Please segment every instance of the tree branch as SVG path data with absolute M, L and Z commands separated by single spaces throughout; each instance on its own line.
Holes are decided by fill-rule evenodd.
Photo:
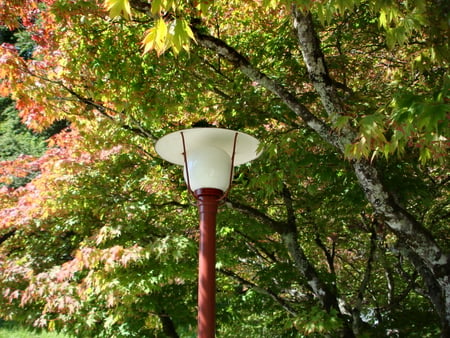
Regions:
M 288 224 L 290 224 L 294 227 L 296 227 L 296 220 L 295 211 L 293 206 L 293 202 L 291 193 L 288 187 L 284 184 L 283 185 L 282 194 L 287 213 L 287 220 Z
M 386 223 L 396 234 L 404 239 L 409 247 L 413 249 L 432 271 L 441 271 L 448 276 L 450 269 L 450 255 L 443 252 L 425 228 L 420 224 L 405 210 L 399 206 L 380 180 L 377 169 L 365 159 L 352 161 L 355 174 L 367 198 L 378 214 L 382 215 Z M 315 31 L 311 13 L 302 11 L 294 5 L 293 9 L 294 23 L 303 57 L 311 79 L 325 109 L 333 121 L 343 112 L 340 100 L 334 87 L 326 65 L 325 59 L 320 47 L 320 42 Z M 340 132 L 338 148 L 342 150 L 354 139 L 354 132 L 348 127 L 344 127 Z M 448 282 L 445 287 L 448 288 Z
M 121 112 L 118 111 L 94 101 L 93 100 L 82 95 L 66 85 L 61 81 L 53 80 L 37 74 L 33 72 L 28 69 L 21 69 L 25 72 L 31 76 L 58 86 L 62 88 L 67 92 L 74 97 L 80 102 L 84 104 L 88 107 L 96 109 L 101 115 L 110 120 L 115 122 L 119 122 L 120 127 L 124 129 L 132 132 L 140 136 L 144 137 L 149 138 L 154 141 L 158 140 L 151 132 L 140 125 L 140 124 L 132 115 L 127 116 L 132 119 L 135 125 L 131 126 L 126 124 L 121 121 L 118 121 L 112 116 L 107 113 L 108 111 L 122 117 L 125 115 L 123 111 Z M 64 98 L 58 98 L 65 101 L 70 99 Z
M 327 284 L 323 282 L 313 264 L 310 263 L 303 249 L 298 242 L 298 233 L 296 227 L 294 210 L 292 204 L 292 198 L 287 188 L 285 188 L 283 193 L 290 220 L 290 222 L 279 222 L 274 220 L 258 210 L 246 205 L 235 202 L 229 202 L 232 207 L 258 220 L 267 225 L 280 234 L 284 244 L 296 268 L 306 281 L 306 284 L 318 299 L 324 308 L 328 311 L 334 309 L 340 311 L 336 295 Z
M 325 140 L 336 147 L 340 148 L 340 143 L 338 138 L 334 131 L 329 126 L 312 114 L 306 106 L 299 102 L 295 95 L 290 92 L 279 83 L 260 71 L 251 64 L 249 60 L 223 41 L 212 36 L 204 34 L 194 27 L 191 27 L 195 35 L 196 40 L 199 45 L 216 53 L 232 64 L 251 80 L 262 86 L 276 95 L 299 117 L 303 119 L 308 126 L 314 130 Z
M 279 304 L 289 313 L 294 316 L 297 316 L 297 312 L 289 306 L 285 300 L 277 295 L 276 293 L 269 288 L 264 288 L 259 286 L 252 282 L 247 280 L 233 272 L 229 270 L 223 269 L 219 269 L 219 273 L 220 272 L 227 276 L 231 277 L 236 280 L 241 284 L 251 288 L 257 292 L 264 295 L 269 296 L 275 301 Z
M 243 213 L 249 216 L 270 227 L 274 231 L 280 233 L 284 227 L 282 223 L 275 220 L 271 218 L 264 213 L 250 206 L 241 203 L 237 201 L 233 201 L 227 198 L 227 205 L 234 209 Z
M 373 263 L 377 246 L 376 245 L 377 235 L 373 226 L 371 228 L 371 234 L 369 246 L 369 251 L 363 278 L 360 285 L 358 289 L 356 301 L 354 306 L 352 310 L 353 320 L 353 329 L 356 335 L 360 334 L 359 329 L 362 323 L 360 314 L 362 305 L 364 300 L 364 295 L 366 291 L 371 278 Z
M 343 111 L 340 100 L 337 94 L 332 80 L 329 74 L 323 53 L 320 46 L 320 41 L 315 31 L 311 13 L 300 10 L 294 4 L 293 8 L 294 28 L 296 29 L 297 35 L 301 48 L 302 55 L 309 74 L 310 79 L 321 99 L 323 105 L 326 111 L 333 121 L 338 117 L 335 115 Z
M 0 245 L 4 242 L 11 237 L 15 235 L 16 231 L 16 229 L 12 229 L 12 230 L 8 232 L 0 237 Z
M 331 253 L 330 251 L 326 246 L 321 239 L 319 235 L 319 233 L 317 230 L 315 237 L 315 241 L 317 245 L 321 248 L 325 255 L 330 271 L 330 273 L 335 274 L 334 260 L 335 256 L 335 241 L 333 241 L 332 246 Z
M 268 263 L 270 264 L 278 261 L 274 253 L 268 251 L 267 249 L 260 245 L 257 245 L 255 240 L 253 239 L 245 233 L 238 230 L 235 230 L 236 233 L 243 237 L 248 244 L 251 250 L 258 256 Z
M 384 216 L 387 224 L 398 234 L 406 236 L 410 244 L 420 249 L 420 256 L 431 267 L 439 264 L 444 270 L 450 263 L 449 256 L 442 252 L 435 242 L 419 224 L 404 210 L 400 208 L 386 191 L 374 166 L 363 159 L 352 161 L 356 176 L 368 199 L 378 213 Z M 344 152 L 345 147 L 353 138 L 353 132 L 349 128 L 343 129 L 339 135 L 326 124 L 315 116 L 302 104 L 297 101 L 296 97 L 277 82 L 271 79 L 252 65 L 250 61 L 220 39 L 200 33 L 194 26 L 193 28 L 198 44 L 216 53 L 238 68 L 247 76 L 278 96 L 289 107 L 326 141 Z M 312 78 L 325 108 L 330 115 L 335 115 L 342 110 L 331 80 L 321 51 L 319 42 L 314 30 L 311 14 L 302 12 L 294 6 L 294 22 L 298 32 L 299 41 L 302 51 L 305 55 L 307 67 L 312 71 Z

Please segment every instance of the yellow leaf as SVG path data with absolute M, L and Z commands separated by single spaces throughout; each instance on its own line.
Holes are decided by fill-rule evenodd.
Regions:
M 151 27 L 147 32 L 142 42 L 142 43 L 144 46 L 144 54 L 155 48 L 156 28 L 157 27 Z
M 122 16 L 126 19 L 130 19 L 131 17 L 131 9 L 130 5 L 129 0 L 105 0 L 105 5 L 108 11 L 111 18 L 116 18 L 114 17 Z
M 152 50 L 156 51 L 158 55 L 161 55 L 166 49 L 169 44 L 170 40 L 168 37 L 168 30 L 167 26 L 165 22 L 162 18 L 159 18 L 155 26 L 149 29 L 142 42 L 144 46 L 144 54 Z
M 167 36 L 168 31 L 167 26 L 165 22 L 162 18 L 159 18 L 156 27 L 155 48 L 158 54 L 160 54 L 164 52 L 166 48 Z
M 190 40 L 194 40 L 196 42 L 194 34 L 186 20 L 182 19 L 177 19 L 169 25 L 165 22 L 163 18 L 159 18 L 155 23 L 155 26 L 151 28 L 147 31 L 142 43 L 144 47 L 144 54 L 152 50 L 155 50 L 159 56 L 171 47 L 175 55 L 176 55 L 183 49 L 189 52 Z

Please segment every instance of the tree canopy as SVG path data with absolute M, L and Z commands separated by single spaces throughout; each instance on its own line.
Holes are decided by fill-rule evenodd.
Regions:
M 155 336 L 186 337 L 195 335 L 198 231 L 197 212 L 183 182 L 182 170 L 158 158 L 153 147 L 155 140 L 171 131 L 205 125 L 244 131 L 260 139 L 264 153 L 258 160 L 236 169 L 233 187 L 218 216 L 217 243 L 217 335 L 221 337 L 372 336 L 450 336 L 449 169 L 448 165 L 449 129 L 449 4 L 442 1 L 281 0 L 245 1 L 119 0 L 93 1 L 44 0 L 6 0 L 0 6 L 0 22 L 4 36 L 0 61 L 0 94 L 14 101 L 24 126 L 48 138 L 46 151 L 2 157 L 0 175 L 0 316 L 39 328 L 64 331 L 80 337 L 132 337 Z M 26 176 L 29 183 L 13 184 Z

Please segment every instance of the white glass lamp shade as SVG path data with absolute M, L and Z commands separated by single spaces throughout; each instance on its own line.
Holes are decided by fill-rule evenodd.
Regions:
M 186 151 L 186 160 L 188 167 L 190 189 L 194 191 L 200 188 L 214 188 L 225 191 L 229 188 L 230 180 L 230 176 L 233 170 L 232 165 L 239 165 L 250 161 L 256 158 L 261 154 L 258 151 L 259 142 L 256 138 L 244 133 L 226 129 L 216 128 L 192 128 L 170 133 L 159 139 L 155 145 L 156 152 L 164 159 L 172 163 L 185 166 L 185 160 L 184 151 Z M 234 149 L 234 158 L 232 164 L 233 151 Z M 184 170 L 186 180 L 186 167 Z
M 188 182 L 192 191 L 202 188 L 213 188 L 218 189 L 224 192 L 228 190 L 230 183 L 230 176 L 233 169 L 232 167 L 231 158 L 227 152 L 219 148 L 210 146 L 204 146 L 206 147 L 197 148 L 187 151 L 187 171 L 185 166 L 184 169 L 184 175 L 186 182 Z M 189 173 L 189 179 L 187 176 Z

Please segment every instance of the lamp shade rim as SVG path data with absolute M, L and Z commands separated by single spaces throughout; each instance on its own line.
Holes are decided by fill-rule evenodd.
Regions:
M 208 128 L 194 128 L 181 130 L 167 134 L 158 140 L 155 145 L 155 149 L 161 158 L 178 165 L 184 165 L 183 144 L 183 137 L 184 137 L 187 154 L 194 149 L 201 149 L 202 146 L 216 147 L 221 149 L 228 153 L 231 158 L 233 150 L 235 137 L 237 133 L 236 146 L 234 158 L 234 165 L 239 165 L 255 159 L 262 153 L 258 151 L 259 145 L 259 141 L 254 137 L 245 133 L 227 129 L 207 127 Z

